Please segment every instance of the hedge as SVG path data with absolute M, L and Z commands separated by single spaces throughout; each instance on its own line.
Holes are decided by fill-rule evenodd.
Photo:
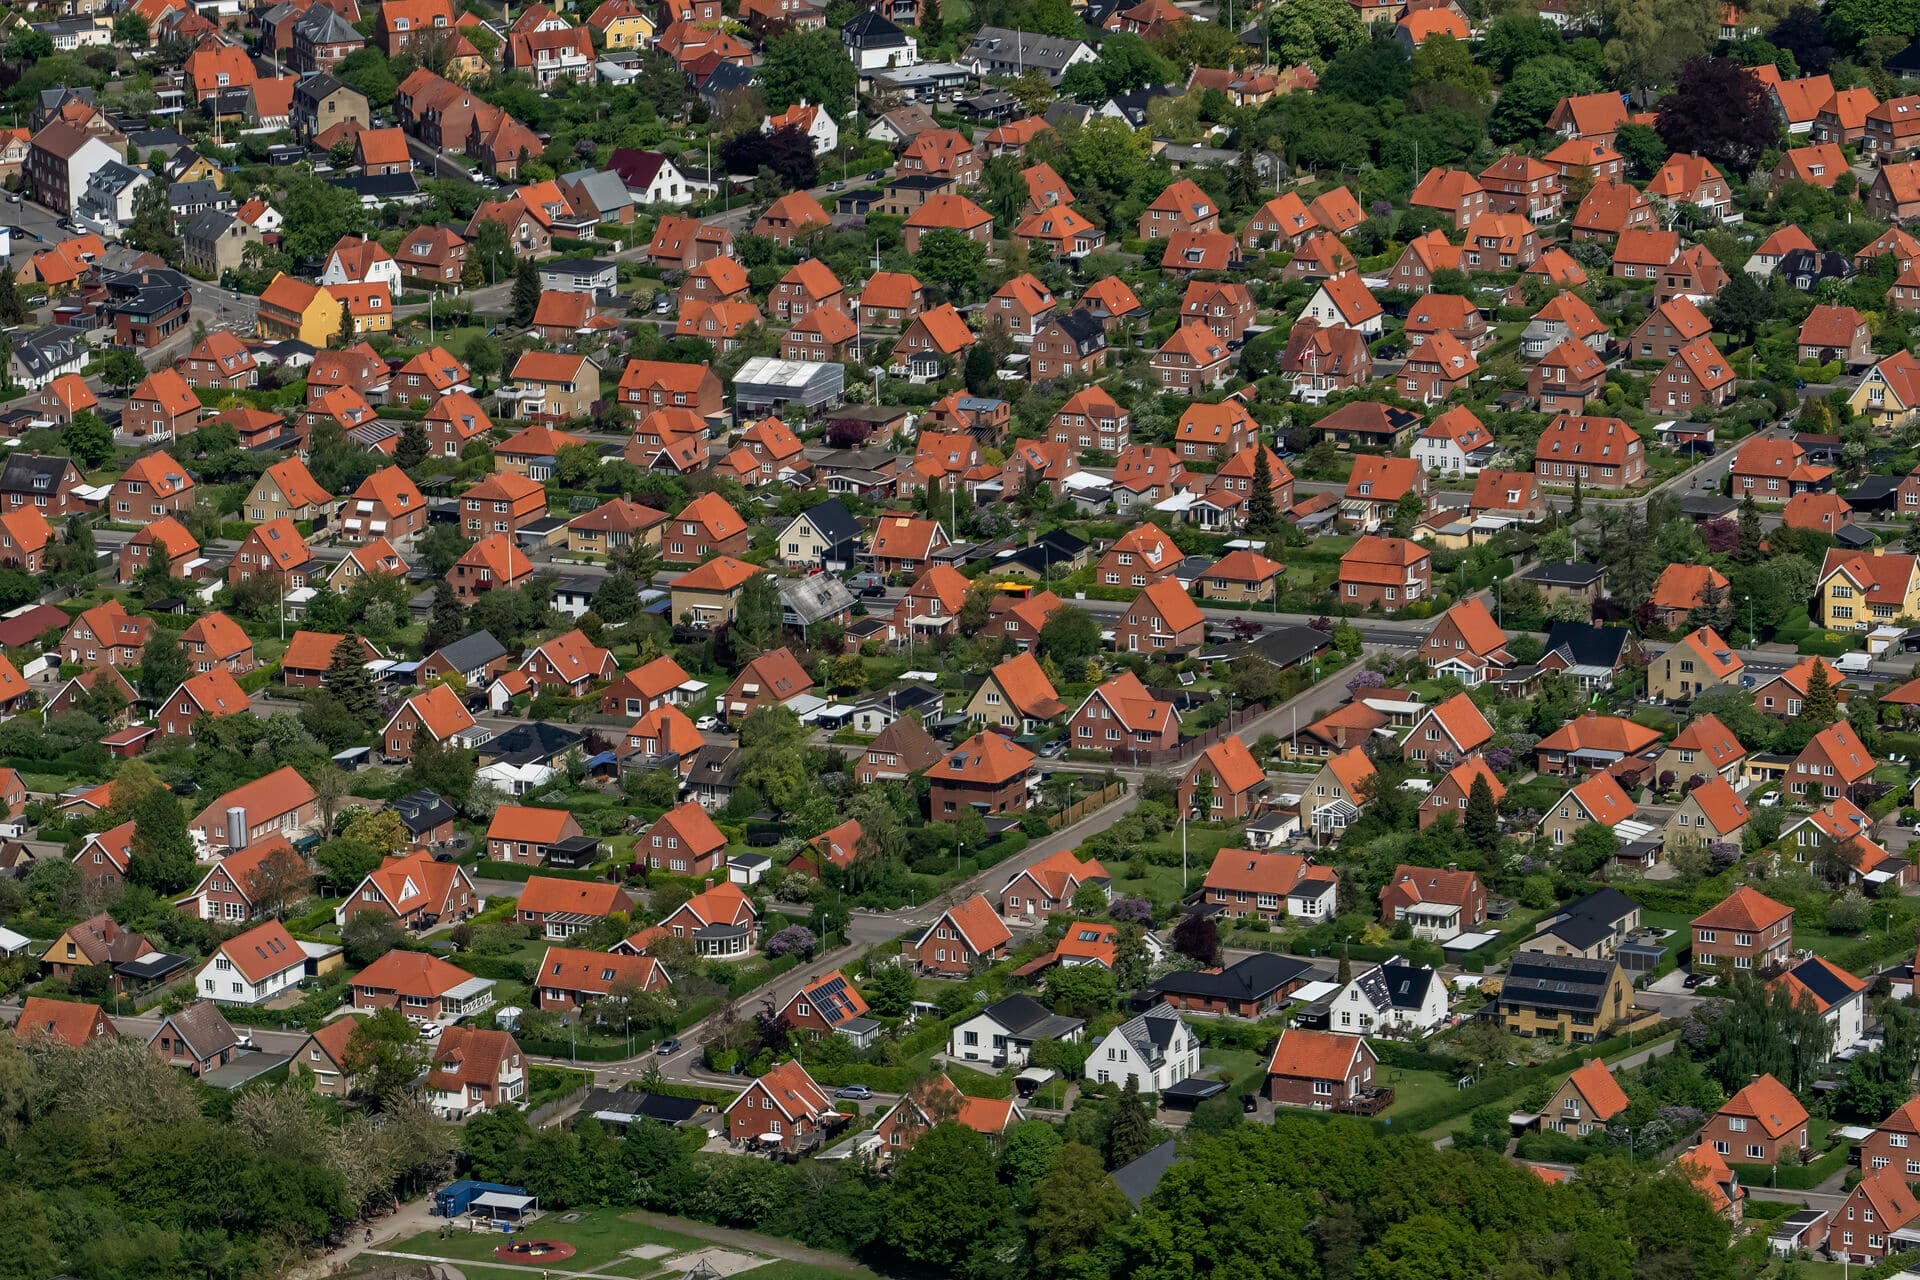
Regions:
M 598 882 L 606 879 L 604 872 L 591 869 L 577 870 L 521 864 L 483 858 L 463 864 L 470 874 L 480 878 L 524 882 L 535 876 L 579 881 Z
M 654 1094 L 660 1096 L 695 1100 L 721 1105 L 731 1102 L 738 1094 L 739 1090 L 686 1084 L 662 1079 L 650 1085 L 642 1080 L 631 1080 L 624 1086 L 627 1090 Z
M 1759 1164 L 1729 1162 L 1729 1168 L 1736 1172 L 1745 1186 L 1755 1189 L 1771 1186 L 1783 1189 L 1812 1190 L 1846 1167 L 1851 1144 L 1843 1140 L 1812 1162 L 1804 1165 L 1775 1167 Z

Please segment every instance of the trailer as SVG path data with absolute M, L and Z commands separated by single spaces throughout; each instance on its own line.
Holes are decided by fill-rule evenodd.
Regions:
M 465 1213 L 478 1197 L 488 1194 L 523 1197 L 527 1194 L 525 1188 L 474 1180 L 460 1180 L 434 1194 L 433 1214 L 451 1219 Z

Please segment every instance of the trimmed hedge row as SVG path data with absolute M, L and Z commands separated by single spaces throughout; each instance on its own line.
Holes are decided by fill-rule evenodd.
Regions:
M 1729 1168 L 1737 1173 L 1743 1185 L 1753 1188 L 1772 1186 L 1783 1189 L 1811 1190 L 1845 1168 L 1851 1144 L 1843 1141 L 1809 1164 L 1776 1167 L 1759 1164 L 1729 1162 Z

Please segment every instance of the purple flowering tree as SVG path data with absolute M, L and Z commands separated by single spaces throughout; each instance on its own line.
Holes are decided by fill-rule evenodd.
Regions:
M 817 939 L 812 930 L 800 925 L 790 925 L 771 935 L 766 941 L 765 950 L 768 956 L 776 959 L 791 955 L 809 955 L 817 945 Z
M 1115 899 L 1109 904 L 1107 915 L 1115 922 L 1121 924 L 1136 924 L 1149 928 L 1153 922 L 1153 909 L 1151 904 L 1144 899 L 1127 897 Z
M 1378 672 L 1370 670 L 1362 670 L 1354 675 L 1347 683 L 1346 687 L 1351 695 L 1357 696 L 1362 690 L 1382 688 L 1386 685 L 1386 678 Z

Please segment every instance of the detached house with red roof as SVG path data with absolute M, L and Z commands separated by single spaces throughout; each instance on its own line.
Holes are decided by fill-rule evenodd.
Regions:
M 1920 1216 L 1920 1198 L 1916 1198 L 1908 1179 L 1894 1170 L 1888 1169 L 1865 1175 L 1847 1195 L 1841 1206 L 1833 1211 L 1831 1225 L 1826 1228 L 1824 1243 L 1829 1256 L 1860 1265 L 1875 1263 L 1907 1249 L 1908 1229 Z
M 1036 757 L 1027 748 L 996 732 L 978 732 L 924 770 L 930 784 L 930 811 L 936 821 L 951 821 L 968 810 L 985 815 L 1025 808 Z
M 1116 624 L 1114 643 L 1117 650 L 1132 653 L 1182 652 L 1199 644 L 1204 637 L 1204 617 L 1185 589 L 1177 580 L 1165 579 L 1150 585 L 1129 605 Z
M 1785 784 L 1787 791 L 1811 803 L 1843 797 L 1855 799 L 1854 788 L 1871 780 L 1876 763 L 1849 722 L 1843 720 L 1820 730 L 1787 769 Z
M 962 976 L 1005 957 L 1010 948 L 1011 935 L 1005 923 L 986 897 L 977 894 L 945 910 L 918 938 L 902 943 L 902 952 L 923 973 L 947 976 Z
M 1461 760 L 1477 753 L 1493 739 L 1493 729 L 1467 693 L 1459 693 L 1426 709 L 1414 722 L 1402 744 L 1402 759 L 1434 769 L 1449 769 Z
M 442 921 L 465 921 L 485 905 L 466 869 L 454 863 L 437 861 L 430 850 L 422 849 L 405 856 L 390 857 L 371 873 L 335 908 L 335 924 L 343 929 L 349 920 L 367 911 L 412 929 L 426 929 Z
M 639 992 L 666 990 L 671 978 L 659 960 L 650 956 L 549 946 L 543 956 L 535 983 L 535 1002 L 539 1008 L 565 1012 L 605 999 L 618 989 Z M 566 936 L 609 914 L 598 909 L 607 902 L 604 893 L 583 904 L 584 910 L 570 910 L 561 898 L 546 899 L 543 890 L 537 914 L 547 922 L 547 937 Z M 613 886 L 570 886 L 574 889 L 620 890 Z M 536 893 L 533 879 L 528 881 L 527 893 Z M 555 934 L 555 928 L 567 929 L 569 933 Z M 567 882 L 545 881 L 549 884 L 571 884 Z
M 1476 597 L 1470 597 L 1453 605 L 1440 618 L 1421 644 L 1419 655 L 1436 677 L 1455 676 L 1468 688 L 1474 688 L 1512 663 L 1507 638 L 1484 603 Z
M 257 926 L 218 945 L 193 982 L 200 997 L 217 1004 L 260 1006 L 296 988 L 306 975 L 309 956 L 277 919 Z
M 1601 393 L 1606 377 L 1606 361 L 1587 343 L 1568 338 L 1546 352 L 1528 373 L 1526 390 L 1534 398 L 1542 412 L 1565 415 L 1581 413 Z
M 1745 885 L 1740 885 L 1718 904 L 1694 919 L 1691 924 L 1691 964 L 1696 973 L 1703 969 L 1768 970 L 1783 962 L 1791 950 L 1794 910 Z
M 1435 167 L 1428 170 L 1416 185 L 1408 199 L 1409 207 L 1429 209 L 1448 217 L 1455 231 L 1463 230 L 1480 215 L 1488 211 L 1486 191 L 1475 177 L 1465 171 Z
M 1448 813 L 1454 815 L 1457 824 L 1463 824 L 1475 782 L 1483 779 L 1496 806 L 1504 797 L 1507 790 L 1481 756 L 1475 755 L 1455 766 L 1426 794 L 1420 805 L 1419 826 L 1422 831 Z
M 1636 757 L 1660 741 L 1662 735 L 1658 731 L 1619 717 L 1587 711 L 1540 739 L 1535 748 L 1539 772 L 1559 776 L 1576 776 L 1584 772 L 1605 771 L 1624 760 Z
M 1404 539 L 1365 534 L 1341 557 L 1337 585 L 1343 600 L 1359 608 L 1378 607 L 1391 612 L 1431 595 L 1431 554 L 1427 549 Z
M 1132 672 L 1121 672 L 1093 690 L 1069 718 L 1069 732 L 1075 745 L 1083 749 L 1114 751 L 1171 748 L 1179 743 L 1179 714 L 1173 702 L 1156 697 Z
M 1377 1089 L 1373 1080 L 1379 1059 L 1363 1036 L 1293 1027 L 1283 1031 L 1275 1044 L 1267 1068 L 1265 1096 L 1277 1105 L 1372 1114 L 1392 1103 L 1393 1091 Z
M 727 843 L 726 838 L 698 802 L 688 801 L 663 814 L 636 843 L 636 860 L 653 869 L 677 874 L 705 876 L 719 869 L 724 859 Z
M 1111 877 L 1099 860 L 1081 860 L 1063 848 L 1013 875 L 1001 891 L 999 908 L 1002 915 L 1010 919 L 1023 917 L 1030 923 L 1037 923 L 1050 914 L 1071 910 L 1074 899 L 1083 889 L 1094 885 L 1104 892 L 1110 885 Z
M 1642 441 L 1628 424 L 1616 418 L 1563 415 L 1550 423 L 1537 442 L 1535 474 L 1546 484 L 1571 487 L 1576 479 L 1588 488 L 1625 489 L 1641 483 L 1646 478 L 1646 456 Z
M 1627 1109 L 1629 1100 L 1602 1058 L 1589 1059 L 1571 1073 L 1539 1111 L 1537 1123 L 1540 1129 L 1581 1137 L 1605 1129 L 1608 1123 Z
M 752 1143 L 795 1154 L 818 1145 L 827 1133 L 844 1123 L 824 1090 L 817 1085 L 798 1060 L 782 1062 L 749 1084 L 723 1111 L 729 1140 L 737 1144 Z
M 168 696 L 156 718 L 162 733 L 169 737 L 191 737 L 201 718 L 238 714 L 252 709 L 250 699 L 226 669 L 221 667 L 190 678 Z
M 1734 1095 L 1707 1122 L 1702 1134 L 1703 1143 L 1710 1143 L 1713 1151 L 1724 1159 L 1753 1164 L 1776 1165 L 1782 1158 L 1795 1159 L 1808 1145 L 1808 1113 L 1791 1092 L 1770 1073 L 1757 1078 Z
M 1738 684 L 1745 663 L 1712 627 L 1703 626 L 1677 641 L 1647 666 L 1647 692 L 1649 697 L 1671 702 L 1690 702 L 1693 697 L 1715 687 Z
M 1266 775 L 1240 737 L 1235 733 L 1208 748 L 1181 777 L 1179 791 L 1180 811 L 1198 814 L 1199 820 L 1233 822 L 1252 818 L 1267 789 Z
M 1379 894 L 1381 922 L 1389 926 L 1405 921 L 1410 925 L 1416 937 L 1443 942 L 1476 929 L 1486 921 L 1486 890 L 1475 872 L 1402 865 L 1397 868 Z
M 437 744 L 472 748 L 492 736 L 490 731 L 481 730 L 472 714 L 450 687 L 444 684 L 436 684 L 405 699 L 380 732 L 381 756 L 390 763 L 410 761 L 420 734 L 425 733 Z

